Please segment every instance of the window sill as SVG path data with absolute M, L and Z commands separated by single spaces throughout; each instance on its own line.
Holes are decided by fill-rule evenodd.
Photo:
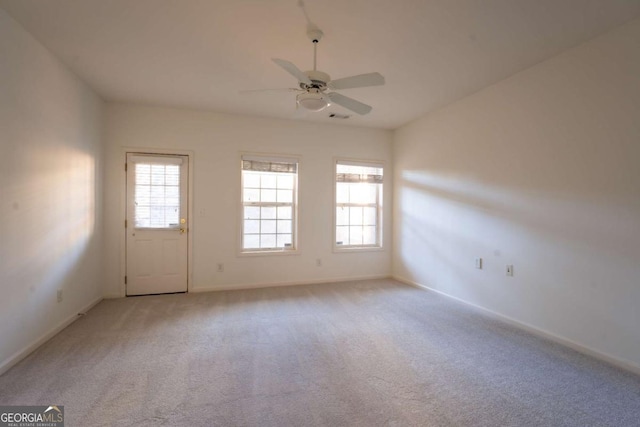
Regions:
M 375 246 L 353 247 L 347 247 L 333 246 L 333 253 L 345 253 L 376 252 L 380 252 L 385 250 L 385 248 L 381 246 Z
M 299 249 L 293 250 L 276 250 L 254 251 L 241 251 L 237 253 L 238 257 L 273 256 L 299 255 Z

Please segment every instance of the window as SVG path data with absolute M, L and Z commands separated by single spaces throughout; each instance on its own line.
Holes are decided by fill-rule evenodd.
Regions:
M 145 156 L 134 156 L 130 158 L 134 168 L 134 203 L 135 209 L 134 214 L 135 228 L 172 228 L 179 227 L 180 209 L 180 175 L 181 163 L 180 159 Z
M 242 252 L 291 251 L 296 249 L 296 221 L 297 179 L 298 161 L 290 158 L 273 158 L 258 156 L 250 156 L 244 155 L 242 159 Z
M 335 245 L 336 249 L 377 248 L 382 247 L 382 196 L 383 168 L 382 164 L 344 161 L 336 161 L 336 186 Z

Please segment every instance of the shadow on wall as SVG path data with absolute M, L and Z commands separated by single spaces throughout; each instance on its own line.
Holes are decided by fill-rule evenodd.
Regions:
M 473 216 L 481 215 L 484 220 L 494 221 L 499 218 L 508 222 L 512 232 L 517 228 L 533 229 L 538 233 L 545 233 L 548 237 L 584 248 L 599 247 L 601 251 L 609 255 L 637 262 L 637 257 L 633 250 L 640 235 L 637 227 L 638 219 L 627 203 L 616 203 L 616 200 L 579 200 L 573 195 L 567 195 L 530 192 L 520 189 L 514 189 L 491 187 L 460 177 L 449 177 L 432 174 L 422 171 L 403 171 L 402 176 L 402 188 L 415 190 L 429 196 L 434 200 L 440 200 L 447 203 L 450 209 L 456 209 L 470 221 L 479 220 Z M 457 228 L 448 230 L 469 237 L 469 233 Z
M 599 199 L 502 187 L 492 187 L 460 175 L 438 174 L 422 170 L 401 171 L 395 195 L 399 208 L 396 251 L 400 276 L 540 327 L 548 327 L 533 319 L 547 316 L 550 322 L 565 322 L 566 318 L 579 318 L 587 313 L 591 319 L 588 324 L 574 327 L 576 331 L 561 331 L 567 335 L 573 332 L 584 334 L 586 328 L 606 342 L 611 331 L 629 338 L 631 347 L 638 345 L 633 326 L 640 322 L 634 301 L 640 300 L 638 253 L 640 230 L 633 206 L 633 202 L 606 195 Z M 475 270 L 475 257 L 483 257 L 485 265 L 482 271 Z M 505 277 L 506 264 L 515 265 L 515 277 Z

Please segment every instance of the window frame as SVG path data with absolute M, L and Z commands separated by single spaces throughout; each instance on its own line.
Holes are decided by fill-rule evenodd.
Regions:
M 332 247 L 334 253 L 380 251 L 384 251 L 384 241 L 383 237 L 384 223 L 384 186 L 385 162 L 380 160 L 373 160 L 349 158 L 334 158 L 333 165 L 333 199 L 332 206 L 333 226 L 332 237 L 333 235 Z M 376 192 L 376 244 L 348 245 L 337 245 L 337 208 L 341 206 L 368 207 L 374 206 L 370 204 L 344 203 L 338 203 L 337 198 L 337 189 L 338 185 L 337 176 L 337 169 L 339 164 L 354 166 L 359 166 L 381 168 L 383 171 L 383 182 L 379 183 Z
M 238 159 L 240 177 L 239 206 L 237 255 L 242 257 L 249 256 L 294 255 L 299 254 L 298 225 L 298 220 L 299 178 L 301 162 L 300 156 L 285 154 L 267 153 L 241 152 Z M 291 241 L 292 245 L 292 249 L 278 248 L 244 248 L 244 228 L 245 224 L 244 209 L 246 205 L 244 199 L 244 172 L 242 163 L 247 157 L 253 159 L 275 162 L 279 161 L 283 162 L 296 164 L 296 170 L 294 178 L 292 193 L 292 216 L 291 233 L 292 237 Z M 288 203 L 278 202 L 266 203 L 275 207 L 289 205 Z M 264 206 L 257 202 L 253 202 L 249 206 Z

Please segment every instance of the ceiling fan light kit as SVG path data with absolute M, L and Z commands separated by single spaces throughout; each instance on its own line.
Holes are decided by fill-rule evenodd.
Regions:
M 321 111 L 328 107 L 330 103 L 329 99 L 321 92 L 305 92 L 297 95 L 297 104 L 302 107 L 308 110 L 315 112 Z

